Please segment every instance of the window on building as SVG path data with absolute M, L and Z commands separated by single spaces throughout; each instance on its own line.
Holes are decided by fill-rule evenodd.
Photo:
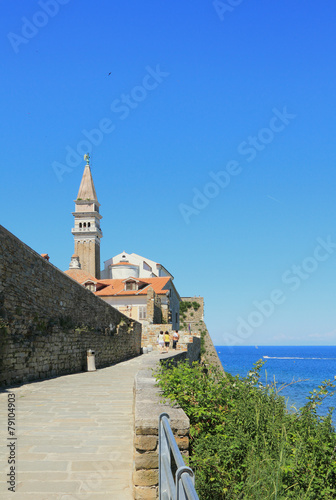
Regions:
M 80 221 L 79 225 L 79 228 L 82 228 L 82 223 Z
M 176 315 L 175 322 L 178 323 L 179 317 L 178 319 L 178 314 L 176 311 Z
M 127 282 L 126 285 L 125 289 L 128 290 L 135 290 L 139 289 L 137 287 L 137 283 L 135 282 Z
M 93 292 L 97 291 L 96 290 L 96 287 L 94 283 L 90 282 L 87 282 L 84 284 L 85 288 L 86 288 Z
M 146 319 L 147 313 L 146 315 L 147 311 L 147 307 L 145 306 L 139 306 L 139 320 L 143 320 Z
M 90 222 L 88 222 L 88 227 L 90 227 Z
M 86 222 L 84 222 L 83 225 L 84 228 L 86 228 Z

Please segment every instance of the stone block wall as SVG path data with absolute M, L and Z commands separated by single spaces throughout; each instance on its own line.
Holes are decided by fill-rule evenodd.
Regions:
M 152 349 L 157 349 L 158 345 L 157 344 L 157 339 L 159 334 L 162 329 L 163 332 L 168 331 L 171 335 L 173 331 L 172 328 L 172 324 L 151 324 L 149 325 L 143 325 L 142 338 L 141 348 L 142 347 L 146 347 L 150 345 L 154 348 Z
M 125 316 L 66 275 L 23 243 L 0 225 L 0 343 L 1 347 L 0 368 L 0 385 L 9 385 L 69 373 L 81 371 L 86 365 L 86 350 L 91 349 L 96 350 L 96 368 L 104 367 L 140 354 L 141 340 L 141 324 Z
M 186 328 L 190 324 L 192 330 L 195 328 L 192 328 L 200 322 L 204 320 L 204 297 L 199 297 L 193 296 L 195 297 L 181 297 L 181 302 L 198 303 L 200 308 L 196 309 L 193 306 L 187 309 L 185 313 L 184 312 L 184 317 L 180 316 L 180 323 L 186 325 Z
M 177 348 L 176 354 L 171 358 L 173 363 L 182 362 L 188 360 L 191 365 L 194 361 L 200 362 L 200 350 L 201 342 L 200 338 L 192 337 L 192 342 L 183 345 L 183 346 L 179 351 Z M 162 364 L 166 360 L 161 360 Z M 173 352 L 175 351 L 170 351 Z
M 170 302 L 168 297 L 168 303 L 162 305 L 162 321 L 164 321 L 168 324 L 172 319 L 170 316 Z
M 155 385 L 155 381 L 151 370 L 140 370 L 135 378 L 134 393 L 134 404 L 135 408 L 134 423 L 134 469 L 133 473 L 134 497 L 137 500 L 152 500 L 158 498 L 158 484 L 159 480 L 158 461 L 158 427 L 159 415 L 164 412 L 168 413 L 170 417 L 170 425 L 177 443 L 182 455 L 188 456 L 189 450 L 189 437 L 190 423 L 188 418 L 182 409 L 174 407 L 166 402 L 166 404 L 160 403 L 160 394 L 159 390 Z
M 161 329 L 163 332 L 168 331 L 171 337 L 170 349 L 172 349 L 172 335 L 174 331 L 171 324 L 161 324 L 159 325 L 143 325 L 141 347 L 145 347 L 152 346 L 154 350 L 158 350 L 157 338 Z M 191 352 L 194 348 L 199 349 L 198 353 L 195 359 L 199 359 L 200 351 L 200 333 L 198 332 L 190 334 L 189 332 L 183 331 L 179 331 L 180 337 L 177 347 L 176 351 L 179 352 L 180 351 Z
M 204 320 L 204 297 L 183 297 L 180 301 L 189 302 L 197 302 L 201 306 L 196 310 L 192 307 L 188 308 L 185 313 L 185 319 L 181 318 L 181 323 L 187 326 L 189 332 L 189 324 L 190 326 L 190 334 L 201 338 L 202 349 L 203 351 L 201 358 L 204 363 L 208 365 L 213 365 L 215 366 L 224 372 L 224 369 L 220 361 L 212 340 Z M 182 337 L 182 332 L 179 333 Z
M 161 301 L 160 297 L 155 293 L 153 288 L 149 287 L 147 294 L 147 321 L 152 324 L 159 324 L 162 322 L 162 318 Z

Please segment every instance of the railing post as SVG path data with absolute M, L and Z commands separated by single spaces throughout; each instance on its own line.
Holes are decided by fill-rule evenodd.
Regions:
M 187 496 L 186 498 L 184 487 L 182 483 L 181 477 L 183 473 L 188 473 L 191 478 L 193 486 L 194 484 L 194 474 L 191 468 L 185 466 L 177 469 L 175 476 L 176 492 L 176 500 L 186 500 Z
M 185 466 L 182 455 L 179 449 L 171 428 L 169 421 L 169 415 L 163 412 L 159 417 L 158 431 L 159 447 L 159 500 L 199 500 L 194 485 L 194 474 L 191 468 Z M 175 475 L 175 482 L 172 470 L 172 455 L 177 469 Z
M 165 416 L 169 421 L 169 414 L 165 413 L 161 413 L 159 416 L 158 437 L 159 441 L 159 500 L 163 499 L 165 494 L 168 495 L 168 479 L 165 475 L 163 461 L 165 456 L 170 466 L 170 451 L 167 439 L 164 428 L 162 424 L 162 420 Z

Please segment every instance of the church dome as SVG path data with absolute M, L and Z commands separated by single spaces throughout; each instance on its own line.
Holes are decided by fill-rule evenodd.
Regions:
M 133 264 L 127 261 L 123 260 L 122 262 L 119 262 L 111 265 L 111 269 L 112 279 L 125 279 L 131 277 L 139 278 L 139 266 L 135 264 Z

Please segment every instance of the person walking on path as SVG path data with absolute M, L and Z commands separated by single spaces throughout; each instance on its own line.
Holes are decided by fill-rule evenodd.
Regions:
M 164 337 L 163 331 L 159 331 L 161 332 L 159 333 L 157 342 L 158 342 L 159 351 L 162 353 L 163 352 L 164 344 L 165 346 Z
M 173 349 L 176 349 L 177 343 L 178 342 L 180 337 L 177 329 L 173 334 Z
M 168 331 L 166 331 L 164 337 L 165 342 L 165 346 L 167 350 L 167 352 L 169 351 L 170 341 L 170 336 Z

